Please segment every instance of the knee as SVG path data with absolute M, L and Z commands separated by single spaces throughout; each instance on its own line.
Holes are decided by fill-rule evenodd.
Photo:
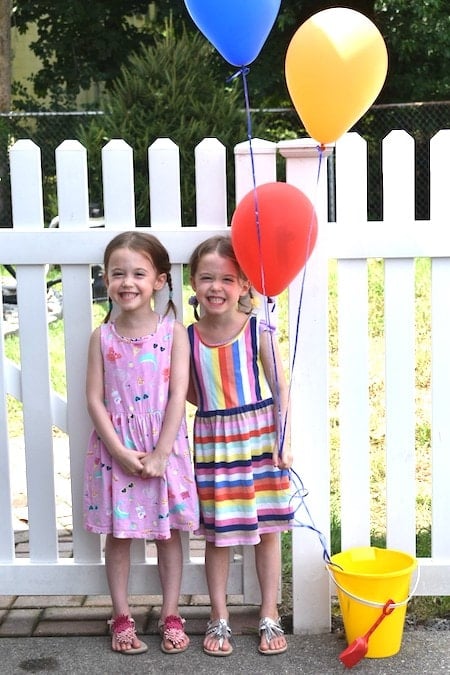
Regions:
M 280 538 L 278 532 L 272 532 L 270 533 L 265 533 L 260 535 L 260 543 L 256 546 L 277 546 L 279 543 Z

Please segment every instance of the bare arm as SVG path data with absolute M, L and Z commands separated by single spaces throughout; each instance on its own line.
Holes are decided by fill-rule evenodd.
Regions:
M 275 411 L 280 413 L 280 420 L 277 420 L 281 426 L 280 432 L 285 431 L 281 456 L 279 454 L 279 444 L 282 440 L 279 438 L 277 446 L 274 448 L 273 459 L 274 466 L 281 468 L 290 468 L 293 460 L 290 444 L 290 440 L 289 399 L 289 390 L 281 358 L 276 340 L 272 339 L 270 329 L 260 333 L 260 355 L 265 374 L 269 384 L 275 404 Z
M 189 384 L 188 388 L 187 397 L 188 402 L 197 407 L 198 405 L 198 401 L 197 392 L 195 387 L 194 380 L 193 366 L 191 364 L 190 371 Z
M 171 359 L 168 403 L 165 411 L 160 434 L 154 452 L 146 455 L 143 461 L 142 477 L 157 476 L 161 477 L 164 475 L 168 458 L 172 450 L 182 421 L 185 414 L 185 408 L 189 379 L 189 366 L 190 350 L 187 332 L 181 323 L 175 322 Z
M 146 454 L 127 449 L 122 443 L 114 428 L 104 402 L 104 383 L 103 360 L 100 344 L 100 327 L 92 333 L 89 344 L 87 372 L 86 379 L 86 388 L 87 408 L 95 429 L 113 458 L 120 463 L 124 470 L 131 475 L 141 473 L 142 469 L 141 458 Z

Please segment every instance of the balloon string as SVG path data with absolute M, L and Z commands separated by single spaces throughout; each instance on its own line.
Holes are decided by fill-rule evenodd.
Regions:
M 280 395 L 279 378 L 275 353 L 273 331 L 269 329 L 271 326 L 269 312 L 269 305 L 273 305 L 270 311 L 274 311 L 275 305 L 273 299 L 267 296 L 266 289 L 265 275 L 262 257 L 262 245 L 259 208 L 256 177 L 255 161 L 254 156 L 252 140 L 252 126 L 250 101 L 247 78 L 249 71 L 249 67 L 245 66 L 231 76 L 227 81 L 230 81 L 241 75 L 243 84 L 247 129 L 247 138 L 249 143 L 249 147 L 253 192 L 254 210 L 258 249 L 262 293 L 266 298 L 264 310 L 265 310 L 265 319 L 269 332 L 270 346 L 274 371 L 275 399 L 275 404 L 277 407 L 277 424 L 279 443 L 279 455 L 281 456 L 284 443 L 284 430 L 286 426 L 286 415 L 283 422 L 282 417 Z
M 252 127 L 251 112 L 247 77 L 249 69 L 246 65 L 231 78 L 235 77 L 241 73 L 242 78 L 244 94 L 247 130 L 247 137 L 249 144 L 253 193 L 255 221 L 256 227 L 258 247 L 260 267 L 261 283 L 263 295 L 266 296 L 265 274 L 262 262 L 262 248 L 261 235 L 260 218 L 256 178 L 256 173 L 252 139 Z
M 290 505 L 297 501 L 298 503 L 294 507 L 294 527 L 303 527 L 316 533 L 322 546 L 323 552 L 322 556 L 324 561 L 329 564 L 331 563 L 331 558 L 328 550 L 326 538 L 325 536 L 315 525 L 305 500 L 308 494 L 300 477 L 292 467 L 290 470 L 290 476 L 291 484 L 293 487 L 293 492 L 290 498 Z M 297 518 L 297 513 L 302 506 L 309 521 L 310 522 L 303 522 Z

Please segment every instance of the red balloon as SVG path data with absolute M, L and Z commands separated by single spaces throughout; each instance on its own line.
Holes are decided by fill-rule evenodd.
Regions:
M 317 220 L 314 208 L 310 200 L 297 188 L 284 182 L 274 182 L 261 185 L 249 192 L 239 203 L 233 215 L 231 223 L 231 235 L 233 247 L 239 264 L 254 288 L 264 295 L 275 296 L 282 292 L 302 269 L 312 252 L 317 238 Z

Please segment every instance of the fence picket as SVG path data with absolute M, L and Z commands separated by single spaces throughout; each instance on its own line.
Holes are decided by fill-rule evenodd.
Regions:
M 14 561 L 15 551 L 15 546 L 13 526 L 13 509 L 11 481 L 11 472 L 9 452 L 7 399 L 7 366 L 5 354 L 3 323 L 3 311 L 0 315 L 0 461 L 2 468 L 0 475 L 0 505 L 1 513 L 5 515 L 0 520 L 0 562 L 10 564 Z
M 31 140 L 22 139 L 16 142 L 10 150 L 11 196 L 13 223 L 15 229 L 34 229 L 42 227 L 44 222 L 43 209 L 43 199 L 41 169 L 41 152 L 37 145 Z
M 226 148 L 218 139 L 208 138 L 200 142 L 195 149 L 196 183 L 196 223 L 198 228 L 225 228 L 227 224 L 227 187 L 226 164 Z
M 106 144 L 102 150 L 102 163 L 103 191 L 105 226 L 107 229 L 126 230 L 132 229 L 135 225 L 135 204 L 133 158 L 133 150 L 126 142 L 120 139 L 113 139 Z
M 386 507 L 387 542 L 389 547 L 407 551 L 411 553 L 415 552 L 415 383 L 414 371 L 415 361 L 414 355 L 415 345 L 414 286 L 414 260 L 387 260 L 385 264 L 385 359 L 386 379 L 385 383 L 386 401 Z
M 276 157 L 277 147 L 275 143 L 259 139 L 252 139 L 251 146 L 249 141 L 242 142 L 235 146 L 235 171 L 236 203 L 238 203 L 254 186 L 276 181 L 277 177 L 276 168 Z
M 30 534 L 30 558 L 34 561 L 56 561 L 58 556 L 57 549 L 55 491 L 53 467 L 53 445 L 48 340 L 46 270 L 45 266 L 30 265 L 17 267 L 18 302 L 19 322 L 21 329 L 19 335 L 20 343 L 22 391 L 24 430 L 27 472 L 28 519 Z M 33 308 L 32 313 L 27 309 Z
M 369 394 L 369 342 L 368 265 L 366 260 L 357 260 L 342 259 L 337 262 L 338 330 L 338 368 L 339 424 L 341 529 L 341 547 L 345 549 L 357 545 L 368 545 L 370 541 L 370 475 L 369 430 L 370 407 Z M 336 144 L 336 225 L 342 228 L 341 236 L 346 240 L 351 239 L 356 231 L 362 237 L 366 228 L 367 210 L 367 144 L 358 134 L 349 133 Z
M 448 291 L 450 287 L 450 261 L 444 252 L 442 256 L 431 261 L 431 352 L 432 356 L 431 373 L 431 412 L 432 475 L 432 558 L 441 559 L 450 558 L 450 530 L 448 526 L 450 519 L 450 504 L 448 498 L 448 477 L 450 473 L 450 417 L 448 413 L 448 385 L 450 381 L 450 360 L 448 350 L 450 342 L 450 295 Z M 437 133 L 430 143 L 430 218 L 441 219 L 448 211 L 448 196 L 449 182 L 447 166 L 450 147 L 450 128 Z M 443 227 L 448 228 L 448 216 L 443 223 Z
M 89 208 L 88 181 L 87 158 L 86 149 L 77 141 L 67 140 L 62 142 L 55 151 L 58 203 L 58 227 L 70 229 L 84 229 L 88 228 Z
M 180 227 L 182 223 L 181 210 L 180 167 L 179 149 L 173 141 L 167 138 L 161 138 L 154 141 L 148 151 L 150 189 L 150 216 L 151 226 L 156 229 L 167 229 Z
M 431 349 L 432 359 L 431 369 L 432 413 L 431 441 L 432 447 L 432 557 L 441 558 L 450 558 L 450 506 L 448 498 L 448 477 L 450 473 L 450 417 L 448 407 L 448 390 L 450 379 L 450 359 L 448 354 L 450 341 L 450 297 L 449 293 L 450 283 L 450 260 L 446 258 L 439 258 L 432 261 L 431 331 L 432 331 Z
M 415 553 L 415 331 L 415 267 L 413 259 L 392 259 L 385 260 L 384 298 L 385 308 L 385 354 L 386 432 L 386 506 L 387 546 Z M 405 131 L 393 131 L 383 141 L 384 220 L 408 237 L 408 224 L 414 217 L 414 141 Z

